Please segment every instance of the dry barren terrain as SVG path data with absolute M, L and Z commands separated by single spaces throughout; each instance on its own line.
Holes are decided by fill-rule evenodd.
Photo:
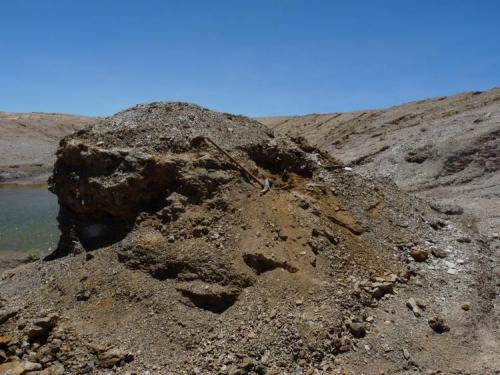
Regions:
M 5 181 L 31 181 L 46 174 L 49 166 L 55 160 L 50 186 L 61 204 L 58 219 L 62 233 L 57 249 L 45 259 L 4 271 L 0 276 L 0 374 L 62 375 L 69 374 L 219 374 L 223 375 L 334 374 L 494 374 L 500 372 L 498 309 L 500 89 L 416 102 L 384 110 L 252 120 L 183 103 L 152 103 L 131 108 L 104 119 L 51 115 L 2 114 L 2 132 L 12 141 L 0 143 L 1 152 L 11 157 L 1 171 Z M 15 142 L 23 143 L 17 151 Z
M 51 172 L 55 157 L 55 153 L 59 140 L 66 135 L 87 125 L 96 120 L 90 117 L 45 113 L 18 113 L 0 112 L 0 183 L 45 183 Z
M 154 103 L 132 107 L 61 140 L 49 187 L 60 200 L 59 222 L 62 234 L 58 247 L 47 259 L 4 271 L 0 278 L 0 374 L 197 374 L 256 375 L 269 374 L 494 374 L 499 368 L 499 339 L 494 248 L 475 228 L 475 217 L 456 206 L 434 205 L 401 190 L 388 179 L 360 174 L 306 142 L 278 134 L 260 123 L 241 116 L 219 113 L 185 103 Z
M 484 92 L 470 92 L 450 97 L 442 97 L 418 101 L 381 110 L 370 110 L 347 113 L 313 114 L 304 116 L 260 118 L 259 120 L 276 131 L 294 136 L 302 136 L 314 145 L 327 151 L 360 173 L 388 177 L 404 190 L 426 198 L 444 203 L 457 204 L 480 219 L 478 224 L 481 232 L 490 237 L 500 233 L 500 88 Z

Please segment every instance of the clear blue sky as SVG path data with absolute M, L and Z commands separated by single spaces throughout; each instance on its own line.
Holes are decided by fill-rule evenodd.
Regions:
M 289 1 L 283 0 L 240 1 L 194 0 L 162 1 L 152 0 L 8 0 L 0 2 L 0 111 L 39 111 L 99 115 L 107 115 L 138 103 L 162 100 L 176 100 L 193 102 L 213 109 L 249 115 L 266 115 L 345 111 L 388 106 L 416 99 L 500 86 L 500 0 L 454 0 Z

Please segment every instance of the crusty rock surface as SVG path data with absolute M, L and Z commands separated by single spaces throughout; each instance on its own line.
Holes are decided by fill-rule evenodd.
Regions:
M 301 140 L 278 136 L 257 122 L 240 116 L 218 113 L 185 103 L 154 103 L 131 108 L 63 139 L 59 149 L 50 188 L 58 197 L 61 207 L 59 219 L 62 235 L 58 248 L 48 259 L 5 272 L 0 279 L 0 297 L 5 310 L 13 311 L 0 326 L 0 335 L 12 338 L 0 347 L 12 367 L 29 362 L 67 374 L 101 373 L 200 374 L 336 374 L 344 372 L 399 374 L 412 371 L 489 371 L 495 363 L 481 356 L 491 343 L 480 340 L 476 331 L 482 318 L 492 312 L 492 281 L 483 276 L 491 267 L 486 261 L 488 248 L 466 226 L 442 217 L 426 203 L 401 192 L 395 185 L 384 180 L 363 177 L 341 167 L 339 162 Z M 266 193 L 224 154 L 200 137 L 208 137 L 259 178 L 272 181 L 272 189 Z M 447 259 L 431 257 L 425 262 L 415 262 L 410 253 L 414 247 L 431 254 L 433 249 L 446 249 Z M 450 328 L 437 335 L 428 321 L 437 315 Z M 418 317 L 405 306 L 410 297 L 420 301 L 425 297 Z M 465 299 L 477 312 L 460 309 Z M 472 242 L 456 242 L 467 234 Z M 403 356 L 403 348 L 411 354 L 411 361 Z M 473 347 L 477 356 L 466 356 Z

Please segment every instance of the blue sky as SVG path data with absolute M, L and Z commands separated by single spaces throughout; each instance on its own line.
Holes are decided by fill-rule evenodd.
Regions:
M 36 111 L 99 115 L 108 115 L 138 103 L 162 100 L 175 100 L 193 102 L 213 109 L 254 116 L 330 112 L 390 106 L 412 100 L 500 86 L 500 1 L 454 0 L 288 1 L 284 0 L 220 1 L 215 0 L 183 1 L 137 0 L 11 0 L 0 2 L 0 111 Z

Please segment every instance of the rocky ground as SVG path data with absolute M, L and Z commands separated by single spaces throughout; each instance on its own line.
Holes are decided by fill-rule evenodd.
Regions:
M 278 132 L 305 137 L 310 143 L 327 151 L 362 174 L 388 177 L 404 190 L 425 198 L 447 204 L 458 204 L 478 219 L 478 229 L 489 238 L 497 237 L 500 232 L 500 88 L 488 91 L 464 93 L 456 96 L 422 100 L 386 109 L 304 116 L 263 118 L 258 119 Z
M 387 179 L 361 175 L 303 140 L 277 135 L 256 121 L 180 103 L 154 103 L 131 108 L 62 140 L 50 185 L 62 205 L 58 220 L 63 233 L 58 248 L 49 258 L 4 272 L 0 281 L 0 374 L 275 374 L 495 374 L 500 368 L 497 296 L 498 281 L 491 242 L 477 231 L 475 217 L 455 206 L 436 206 L 402 191 Z M 267 193 L 245 170 L 273 185 Z M 243 170 L 215 146 L 214 142 L 243 165 Z
M 21 183 L 28 184 L 45 183 L 51 172 L 55 157 L 55 152 L 60 139 L 76 130 L 80 129 L 91 123 L 95 122 L 96 118 L 61 114 L 39 113 L 18 113 L 0 112 L 0 183 Z

